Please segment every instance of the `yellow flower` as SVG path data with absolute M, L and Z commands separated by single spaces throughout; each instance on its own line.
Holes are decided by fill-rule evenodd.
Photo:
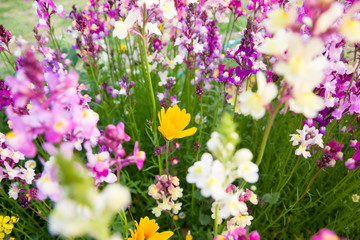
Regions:
M 11 218 L 8 216 L 4 216 L 0 215 L 0 239 L 3 239 L 5 236 L 6 233 L 7 235 L 11 233 L 14 227 L 13 223 L 19 222 L 17 221 L 20 219 L 13 216 Z
M 132 237 L 127 239 L 129 240 L 168 240 L 173 234 L 173 232 L 169 231 L 161 232 L 163 233 L 158 233 L 157 231 L 159 228 L 159 226 L 154 219 L 152 220 L 151 220 L 147 217 L 140 219 L 140 223 L 138 224 L 135 220 L 135 223 L 136 229 L 134 233 L 130 228 L 131 236 Z
M 185 109 L 181 110 L 180 109 L 176 104 L 174 107 L 169 107 L 166 112 L 164 108 L 163 107 L 158 115 L 160 123 L 160 125 L 158 129 L 166 139 L 170 141 L 170 140 L 190 136 L 196 133 L 197 129 L 198 128 L 194 127 L 184 130 L 184 129 L 189 123 L 191 119 L 191 116 L 188 112 L 187 114 Z

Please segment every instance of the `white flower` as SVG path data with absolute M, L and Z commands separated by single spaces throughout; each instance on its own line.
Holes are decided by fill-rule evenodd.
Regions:
M 306 158 L 311 157 L 311 155 L 309 151 L 307 151 L 307 147 L 306 147 L 302 145 L 298 146 L 300 147 L 295 151 L 295 154 L 299 156 L 301 155 L 305 156 L 303 157 Z
M 35 176 L 35 172 L 33 168 L 27 168 L 26 170 L 24 169 L 21 170 L 25 173 L 24 174 L 22 179 L 24 179 L 25 180 L 27 184 L 32 184 L 32 180 L 33 181 Z
M 353 194 L 352 197 L 353 202 L 359 202 L 359 198 L 360 199 L 359 195 L 355 194 Z
M 352 19 L 348 16 L 344 18 L 343 22 L 340 27 L 340 33 L 344 35 L 345 39 L 348 41 L 356 43 L 356 42 L 360 42 L 360 30 L 359 32 L 360 26 L 360 21 Z
M 173 19 L 177 14 L 177 12 L 173 1 L 167 1 L 161 0 L 160 6 L 160 10 L 162 11 L 165 18 L 169 20 Z
M 258 119 L 264 116 L 266 111 L 266 106 L 271 103 L 272 100 L 276 97 L 278 92 L 277 87 L 274 83 L 266 83 L 265 75 L 261 72 L 257 72 L 257 79 L 258 89 L 256 93 L 249 91 L 240 94 L 239 99 L 241 103 L 239 108 L 242 113 L 246 115 L 250 114 L 253 118 Z
M 209 174 L 213 160 L 212 155 L 208 153 L 204 153 L 202 156 L 200 161 L 193 163 L 195 164 L 188 169 L 188 173 L 186 177 L 187 182 L 190 183 L 195 183 L 198 188 L 201 188 L 205 183 L 205 179 L 208 174 Z
M 165 72 L 160 72 L 158 73 L 160 78 L 159 86 L 162 86 L 166 84 L 167 83 L 167 79 L 168 71 L 163 71 Z
M 258 173 L 259 169 L 257 165 L 254 163 L 250 161 L 243 161 L 242 164 L 241 162 L 237 171 L 238 175 L 244 179 L 246 181 L 250 183 L 254 183 L 258 181 L 259 176 Z
M 219 200 L 224 198 L 226 194 L 225 190 L 223 186 L 224 183 L 226 178 L 226 172 L 224 166 L 219 160 L 215 160 L 212 165 L 211 168 L 210 174 L 206 177 L 204 184 L 205 185 L 200 186 L 201 188 L 201 193 L 204 197 L 208 197 L 211 196 L 214 200 Z
M 145 27 L 145 31 L 150 35 L 154 33 L 155 34 L 159 36 L 161 36 L 162 35 L 156 23 L 154 23 L 148 22 Z
M 172 204 L 169 200 L 169 198 L 163 198 L 162 201 L 163 202 L 159 204 L 158 207 L 162 210 L 171 210 L 172 208 Z
M 194 44 L 194 52 L 197 53 L 202 53 L 204 49 L 204 48 L 203 44 L 201 44 L 197 42 Z
M 178 214 L 178 213 L 181 209 L 182 203 L 180 202 L 178 203 L 174 203 L 172 207 L 173 207 L 172 210 L 174 214 Z
M 10 188 L 8 193 L 9 197 L 10 198 L 14 198 L 12 199 L 17 200 L 18 196 L 18 194 L 20 191 L 16 186 L 12 184 L 12 187 Z
M 272 33 L 274 33 L 277 31 L 282 29 L 295 23 L 297 16 L 297 14 L 295 8 L 291 8 L 287 13 L 284 9 L 278 8 L 280 9 L 275 9 L 270 11 L 268 14 L 268 18 L 263 21 L 263 25 L 267 28 L 266 29 Z
M 98 199 L 95 203 L 95 209 L 98 211 L 102 211 L 107 210 L 111 212 L 117 212 L 120 210 L 125 208 L 129 205 L 131 200 L 130 193 L 129 189 L 119 184 L 114 183 L 112 184 L 108 184 L 105 188 L 100 194 Z
M 54 209 L 49 217 L 49 230 L 50 234 L 54 235 L 61 234 L 65 236 L 79 236 L 85 234 L 90 226 L 90 220 L 92 216 L 91 210 L 86 206 L 81 206 L 77 203 L 69 199 L 65 198 L 56 204 Z
M 295 94 L 307 92 L 312 92 L 314 88 L 323 81 L 325 75 L 324 70 L 328 64 L 327 58 L 321 55 L 324 49 L 324 45 L 323 41 L 319 38 L 312 38 L 308 41 L 305 44 L 300 34 L 291 34 L 287 39 L 289 44 L 287 55 L 288 59 L 287 62 L 281 61 L 275 64 L 274 68 L 275 72 L 285 77 L 285 81 L 294 87 L 293 92 Z
M 114 26 L 115 28 L 113 33 L 114 37 L 119 37 L 117 38 L 122 39 L 126 38 L 128 32 L 133 26 L 136 21 L 139 20 L 140 16 L 140 10 L 138 9 L 134 9 L 132 10 L 131 10 L 125 20 L 125 21 L 120 20 L 115 22 Z
M 325 103 L 323 99 L 319 96 L 318 96 L 311 91 L 307 91 L 309 92 L 294 92 L 293 95 L 294 98 L 289 99 L 289 105 L 291 110 L 297 113 L 303 113 L 305 117 L 310 118 L 314 118 L 317 116 L 318 112 L 325 108 Z
M 156 207 L 152 209 L 152 212 L 156 217 L 160 217 L 161 216 L 161 212 L 162 210 L 158 207 Z
M 299 134 L 290 134 L 291 137 L 290 142 L 294 142 L 291 144 L 294 146 L 298 145 L 301 140 L 301 139 Z
M 226 219 L 230 217 L 231 216 L 238 216 L 248 211 L 247 205 L 243 202 L 239 201 L 240 190 L 237 193 L 233 194 L 227 194 L 225 199 L 222 202 L 219 212 L 219 216 L 224 219 Z
M 159 0 L 138 0 L 137 3 L 138 6 L 143 6 L 146 2 L 146 8 L 149 9 L 153 7 L 154 5 L 159 4 Z
M 31 168 L 35 169 L 36 165 L 36 162 L 33 160 L 29 160 L 25 162 L 25 167 L 27 168 Z
M 200 114 L 199 112 L 195 117 L 195 122 L 198 124 L 200 124 L 201 119 Z M 206 121 L 206 116 L 203 116 L 202 123 L 205 123 Z
M 265 38 L 263 42 L 257 49 L 260 52 L 270 55 L 279 55 L 283 53 L 287 50 L 288 46 L 288 42 L 287 38 L 292 34 L 290 33 L 289 33 L 284 30 L 279 30 L 281 31 L 276 32 L 274 37 L 272 38 Z
M 179 187 L 176 187 L 172 189 L 170 193 L 171 195 L 172 200 L 174 200 L 174 201 L 183 196 L 183 189 Z
M 321 14 L 317 21 L 316 22 L 314 34 L 317 35 L 323 33 L 328 30 L 329 27 L 333 25 L 336 20 L 343 15 L 343 12 L 344 8 L 342 4 L 338 2 L 334 2 L 330 7 L 328 10 Z

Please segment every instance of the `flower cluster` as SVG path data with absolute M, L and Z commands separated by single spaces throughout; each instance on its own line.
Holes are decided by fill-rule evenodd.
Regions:
M 31 188 L 31 185 L 35 182 L 36 174 L 35 175 L 36 162 L 33 160 L 29 160 L 25 162 L 25 156 L 21 152 L 15 151 L 10 147 L 6 143 L 6 138 L 4 134 L 0 132 L 0 180 L 8 179 L 11 183 L 8 193 L 10 198 L 17 200 L 20 193 L 20 201 L 22 206 L 25 207 L 32 198 L 36 198 L 36 194 L 34 192 L 35 189 Z
M 230 231 L 230 229 L 234 229 L 238 227 L 244 228 L 251 225 L 253 218 L 250 214 L 246 202 L 250 202 L 252 204 L 257 205 L 258 203 L 257 195 L 252 192 L 251 190 L 247 189 L 245 191 L 236 187 L 236 186 L 231 184 L 227 187 L 226 191 L 231 197 L 215 202 L 212 205 L 211 211 L 213 212 L 212 218 L 215 218 L 215 214 L 216 205 L 219 204 L 219 214 L 220 218 L 218 220 L 221 224 L 222 219 L 226 219 L 232 216 L 234 216 L 227 221 L 227 227 Z
M 224 219 L 232 216 L 237 217 L 241 215 L 247 215 L 248 208 L 244 201 L 249 200 L 253 200 L 253 203 L 257 203 L 256 197 L 250 197 L 249 192 L 244 193 L 247 196 L 245 200 L 243 195 L 243 190 L 237 190 L 234 186 L 230 185 L 236 178 L 243 178 L 246 182 L 255 183 L 258 179 L 258 166 L 251 161 L 253 157 L 252 153 L 247 149 L 243 148 L 235 152 L 235 146 L 239 141 L 239 137 L 234 131 L 235 126 L 229 115 L 225 115 L 222 120 L 219 132 L 213 132 L 210 139 L 207 143 L 207 147 L 212 154 L 208 153 L 204 153 L 199 161 L 189 168 L 186 178 L 187 182 L 191 183 L 195 183 L 197 187 L 201 189 L 201 194 L 205 197 L 211 197 L 215 200 L 215 204 L 220 206 L 219 216 Z M 216 160 L 212 157 L 216 157 Z
M 14 223 L 17 223 L 19 220 L 20 219 L 14 216 L 6 216 L 0 215 L 0 239 L 4 239 L 5 238 L 5 234 L 7 235 L 11 234 L 12 231 L 14 227 Z
M 230 230 L 225 234 L 220 235 L 215 237 L 214 240 L 260 240 L 260 236 L 258 232 L 252 232 L 248 235 L 246 234 L 247 230 L 241 227 L 239 227 L 232 230 Z
M 356 140 L 351 140 L 350 143 L 350 147 L 354 147 L 355 148 L 355 152 L 353 156 L 347 160 L 346 159 L 345 165 L 350 169 L 354 169 L 358 167 L 359 167 L 360 163 L 360 147 L 359 149 L 360 143 Z
M 345 145 L 341 145 L 334 139 L 332 139 L 324 148 L 322 153 L 321 160 L 318 160 L 316 161 L 320 169 L 321 168 L 329 166 L 334 167 L 336 163 L 336 160 L 343 160 L 343 152 L 341 152 L 341 151 L 344 146 Z
M 311 157 L 311 154 L 309 150 L 313 145 L 317 145 L 322 148 L 324 147 L 322 138 L 323 134 L 320 134 L 318 129 L 316 129 L 313 125 L 311 128 L 306 124 L 305 124 L 302 130 L 295 130 L 299 133 L 297 134 L 290 134 L 291 137 L 290 142 L 291 140 L 293 146 L 296 146 L 300 144 L 299 148 L 295 151 L 295 154 L 299 156 L 302 155 L 306 158 Z
M 150 185 L 148 194 L 157 201 L 158 206 L 152 209 L 152 213 L 157 217 L 160 217 L 162 210 L 169 213 L 178 214 L 181 208 L 182 204 L 181 202 L 174 202 L 183 196 L 183 189 L 179 185 L 180 183 L 178 177 L 169 175 L 160 175 L 162 176 L 157 175 L 156 178 L 158 181 L 158 183 Z

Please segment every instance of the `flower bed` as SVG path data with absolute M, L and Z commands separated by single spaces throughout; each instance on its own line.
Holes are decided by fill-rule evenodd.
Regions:
M 0 53 L 2 61 L 0 77 L 0 167 L 1 193 L 0 239 L 41 239 L 72 238 L 152 240 L 181 239 L 314 239 L 356 239 L 359 233 L 360 156 L 359 129 L 360 4 L 354 0 L 302 1 L 158 0 L 136 1 L 92 0 L 80 9 L 75 5 L 67 12 L 58 0 L 35 0 L 33 6 L 39 19 L 37 26 L 33 29 L 35 42 L 33 46 L 0 24 Z M 69 24 L 66 34 L 72 38 L 68 41 L 57 35 L 52 21 L 63 17 Z

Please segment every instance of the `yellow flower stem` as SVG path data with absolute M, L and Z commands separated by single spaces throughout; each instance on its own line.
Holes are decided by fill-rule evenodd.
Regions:
M 156 145 L 158 145 L 157 131 L 156 126 L 156 106 L 155 97 L 152 84 L 151 78 L 149 65 L 147 56 L 146 41 L 145 42 L 146 36 L 145 32 L 146 18 L 146 10 L 144 6 L 143 16 L 143 20 L 142 37 L 143 35 L 142 42 L 143 42 L 142 47 L 144 49 L 142 49 L 144 57 L 147 74 L 147 79 L 150 93 L 152 102 L 153 110 L 153 124 L 152 122 L 153 130 L 155 137 Z
M 169 180 L 169 173 L 168 158 L 168 157 L 169 142 L 171 141 L 167 140 L 166 140 L 166 147 L 165 152 L 166 168 L 166 172 L 168 180 Z
M 218 234 L 218 216 L 219 208 L 219 204 L 216 204 L 215 209 L 215 213 L 214 228 L 214 239 Z
M 235 98 L 233 112 L 233 119 L 235 119 L 235 114 L 237 99 L 239 91 L 239 84 L 236 89 L 236 93 Z

